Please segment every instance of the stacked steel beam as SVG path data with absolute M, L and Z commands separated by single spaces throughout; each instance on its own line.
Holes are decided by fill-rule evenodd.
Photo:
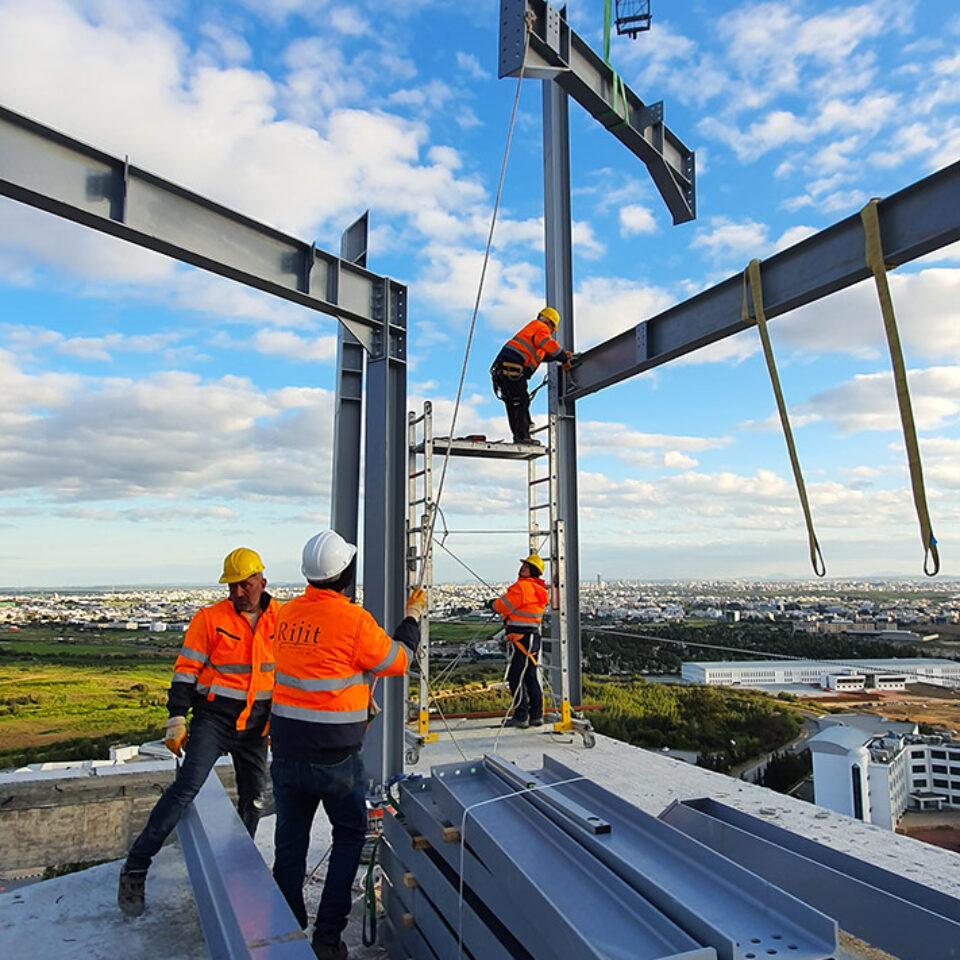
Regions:
M 388 948 L 394 960 L 428 960 L 575 957 L 620 960 L 745 960 L 779 958 L 822 960 L 834 956 L 837 926 L 832 919 L 671 826 L 643 812 L 546 756 L 542 770 L 527 772 L 495 756 L 481 760 L 433 767 L 431 778 L 401 783 L 398 809 L 385 817 L 382 853 Z

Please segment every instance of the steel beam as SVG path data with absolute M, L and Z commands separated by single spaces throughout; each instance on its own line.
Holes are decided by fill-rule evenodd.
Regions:
M 386 631 L 391 633 L 403 618 L 405 573 L 405 531 L 407 488 L 406 339 L 406 288 L 397 288 L 385 281 L 374 301 L 374 315 L 381 317 L 386 334 L 380 341 L 378 350 L 367 358 L 365 428 L 363 589 L 365 607 Z M 405 715 L 404 677 L 386 677 L 377 682 L 375 696 L 382 711 L 368 727 L 363 759 L 372 793 L 393 776 L 402 771 Z
M 386 283 L 393 297 L 405 287 L 337 257 L 138 168 L 125 159 L 114 157 L 0 106 L 0 194 L 340 319 L 368 350 L 374 348 L 379 326 L 373 304 Z
M 497 882 L 495 890 L 479 894 L 533 955 L 640 960 L 679 958 L 686 960 L 713 960 L 717 955 L 712 947 L 701 945 L 599 861 L 584 854 L 583 847 L 485 770 L 481 762 L 434 767 L 431 784 L 421 781 L 410 786 L 413 796 L 430 791 L 443 817 L 462 832 L 460 848 L 470 851 Z M 405 790 L 401 796 L 401 810 L 407 815 Z M 498 878 L 511 877 L 509 888 Z
M 562 373 L 554 363 L 549 369 L 548 402 L 550 416 L 555 419 L 555 430 L 551 431 L 550 442 L 555 445 L 557 491 L 551 543 L 551 572 L 557 583 L 559 608 L 552 619 L 551 642 L 547 649 L 551 688 L 569 703 L 582 703 L 581 643 L 579 589 L 579 554 L 576 409 L 574 401 L 566 399 L 561 392 Z M 565 91 L 551 81 L 543 81 L 543 114 L 545 261 L 546 301 L 560 313 L 559 338 L 565 348 L 574 350 L 574 337 L 568 98 Z
M 749 960 L 783 953 L 799 960 L 823 960 L 834 955 L 837 941 L 836 923 L 828 916 L 785 892 L 775 878 L 763 879 L 672 828 L 591 781 L 579 778 L 578 773 L 544 754 L 544 768 L 528 775 L 538 783 L 557 784 L 551 791 L 525 791 L 523 798 L 548 816 L 595 857 L 699 941 L 713 946 L 721 960 Z M 518 769 L 500 758 L 483 758 L 487 768 L 513 786 Z M 564 812 L 563 803 L 589 810 L 594 819 L 611 827 L 602 833 Z
M 465 946 L 474 956 L 492 960 L 500 958 L 516 960 L 531 960 L 531 955 L 526 951 L 492 911 L 468 888 L 460 889 L 459 877 L 436 852 L 430 849 L 413 849 L 411 835 L 392 813 L 386 812 L 384 818 L 384 841 L 379 848 L 380 864 L 393 886 L 402 886 L 404 874 L 412 875 L 418 889 L 432 903 L 439 914 L 457 931 Z
M 352 544 L 358 544 L 363 381 L 365 355 L 362 344 L 341 324 L 338 329 L 336 394 L 335 399 L 333 461 L 331 499 L 331 527 Z M 341 258 L 362 267 L 366 265 L 368 229 L 368 212 L 364 212 L 341 236 Z
M 663 123 L 663 103 L 646 104 L 626 86 L 613 69 L 570 29 L 562 13 L 543 0 L 501 0 L 499 77 L 518 76 L 523 65 L 527 14 L 533 15 L 533 25 L 523 76 L 551 80 L 570 95 L 644 163 L 672 215 L 675 224 L 695 219 L 695 154 Z
M 187 807 L 177 827 L 182 853 L 193 888 L 202 927 L 210 955 L 217 960 L 306 960 L 314 957 L 313 950 L 267 868 L 258 850 L 239 818 L 216 773 L 212 771 L 191 805 Z
M 660 815 L 661 819 L 733 861 L 770 880 L 803 901 L 835 917 L 842 929 L 903 960 L 958 960 L 960 956 L 960 901 L 954 898 L 832 848 L 800 836 L 711 799 L 674 801 Z
M 742 275 L 737 275 L 616 336 L 584 353 L 574 372 L 577 382 L 567 381 L 565 398 L 580 398 L 754 326 L 754 320 L 741 321 Z M 864 234 L 859 212 L 763 261 L 761 268 L 766 317 L 776 317 L 870 277 L 866 263 Z M 880 201 L 879 214 L 884 258 L 889 267 L 900 265 L 960 239 L 960 163 L 956 163 Z

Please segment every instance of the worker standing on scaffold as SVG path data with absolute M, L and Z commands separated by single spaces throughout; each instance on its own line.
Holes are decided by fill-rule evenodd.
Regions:
M 513 704 L 513 716 L 507 725 L 523 728 L 543 725 L 543 696 L 539 680 L 537 659 L 541 648 L 541 626 L 543 614 L 548 602 L 548 590 L 542 578 L 544 567 L 543 561 L 536 553 L 532 553 L 521 562 L 517 581 L 509 588 L 504 596 L 487 600 L 487 606 L 502 616 L 511 654 L 507 677 Z
M 526 384 L 542 362 L 561 362 L 567 370 L 574 356 L 569 350 L 564 350 L 554 338 L 560 319 L 558 312 L 551 307 L 545 307 L 536 317 L 519 331 L 502 347 L 490 370 L 495 395 L 504 403 L 514 443 L 538 443 L 531 436 L 530 399 Z

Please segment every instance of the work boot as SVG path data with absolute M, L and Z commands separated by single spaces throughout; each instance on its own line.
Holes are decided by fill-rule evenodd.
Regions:
M 530 725 L 529 721 L 525 718 L 520 719 L 515 717 L 513 717 L 506 722 L 506 726 L 514 727 L 522 729 L 527 729 Z
M 531 718 L 530 723 L 531 727 L 532 726 L 538 727 L 543 725 L 544 721 L 542 717 L 538 717 L 534 718 Z
M 318 943 L 314 942 L 312 945 L 314 952 L 318 960 L 348 960 L 348 950 L 346 944 L 341 940 L 336 944 Z
M 144 910 L 144 897 L 145 879 L 147 874 L 147 870 L 128 870 L 125 865 L 119 876 L 118 894 L 117 901 L 122 911 L 126 916 L 136 917 L 141 915 Z

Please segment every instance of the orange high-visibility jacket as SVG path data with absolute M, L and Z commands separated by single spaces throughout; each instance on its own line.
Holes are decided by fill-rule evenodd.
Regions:
M 265 592 L 261 599 L 261 610 L 255 631 L 251 626 L 249 620 L 237 611 L 229 598 L 198 610 L 189 624 L 182 647 L 175 663 L 168 708 L 174 713 L 185 709 L 191 699 L 186 694 L 196 692 L 210 701 L 219 698 L 245 702 L 237 720 L 237 730 L 244 730 L 255 700 L 269 700 L 274 686 L 273 633 L 280 604 Z
M 312 746 L 336 748 L 359 747 L 366 729 L 370 699 L 369 676 L 400 676 L 407 670 L 411 654 L 403 643 L 391 638 L 367 611 L 340 593 L 307 585 L 304 594 L 284 604 L 278 615 L 276 633 L 276 681 L 272 706 L 272 733 L 275 755 L 288 754 L 296 748 L 295 739 L 309 739 Z M 396 633 L 415 649 L 419 633 L 414 620 L 407 618 Z M 312 725 L 310 729 L 287 722 L 294 721 Z
M 507 342 L 504 349 L 510 349 L 519 354 L 528 376 L 532 375 L 543 360 L 554 361 L 565 359 L 567 353 L 553 337 L 550 325 L 539 319 L 534 319 L 525 326 Z
M 531 633 L 540 631 L 542 619 L 549 597 L 545 584 L 540 578 L 521 577 L 508 589 L 505 595 L 497 599 L 493 605 L 494 610 L 502 616 L 508 637 L 513 633 Z

